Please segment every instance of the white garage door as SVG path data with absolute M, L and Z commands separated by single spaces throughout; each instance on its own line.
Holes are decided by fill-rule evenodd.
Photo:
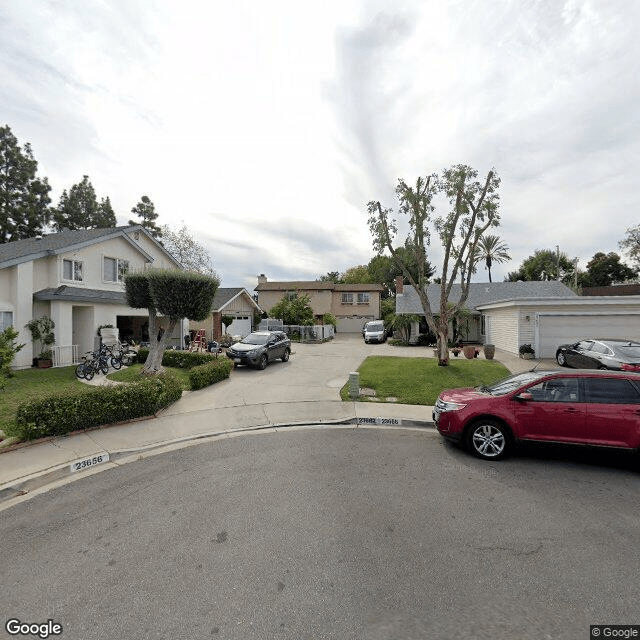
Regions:
M 337 318 L 337 333 L 361 333 L 363 325 L 367 322 L 374 319 L 373 315 L 365 317 L 351 317 Z
M 251 333 L 251 318 L 247 316 L 241 317 L 236 317 L 227 330 L 228 333 L 233 336 L 240 336 L 244 337 L 250 333 Z
M 551 316 L 539 315 L 539 341 L 540 350 L 539 357 L 548 358 L 553 358 L 559 345 L 586 338 L 619 338 L 636 339 L 640 338 L 640 314 L 622 314 L 589 315 L 581 314 L 579 315 L 555 315 Z

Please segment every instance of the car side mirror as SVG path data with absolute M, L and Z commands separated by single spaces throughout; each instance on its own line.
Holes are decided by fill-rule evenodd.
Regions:
M 523 401 L 529 401 L 533 400 L 533 395 L 529 392 L 522 392 L 516 396 L 515 397 L 516 400 Z

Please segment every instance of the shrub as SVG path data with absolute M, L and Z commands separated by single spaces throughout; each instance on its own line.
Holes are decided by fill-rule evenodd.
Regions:
M 162 375 L 150 377 L 135 383 L 125 385 L 93 387 L 50 395 L 40 399 L 26 402 L 19 405 L 15 422 L 11 427 L 8 435 L 31 439 L 47 436 L 64 434 L 73 431 L 153 415 L 158 411 L 181 397 L 182 387 L 175 375 L 168 373 Z
M 230 377 L 230 373 L 233 368 L 233 362 L 227 358 L 220 358 L 204 364 L 191 368 L 189 372 L 190 387 L 194 390 L 200 389 Z
M 437 343 L 437 337 L 432 333 L 427 333 L 425 334 L 420 334 L 417 339 L 416 344 L 419 346 L 435 346 Z
M 528 353 L 535 354 L 535 350 L 534 349 L 530 343 L 526 343 L 519 346 L 519 353 L 522 354 Z
M 192 352 L 181 350 L 168 350 L 163 353 L 162 366 L 187 369 L 210 362 L 216 359 L 215 355 L 208 353 L 196 352 Z M 137 361 L 141 363 L 145 362 L 148 356 L 149 350 L 140 348 L 138 352 Z
M 19 334 L 12 326 L 7 326 L 0 334 L 0 389 L 3 388 L 3 379 L 14 376 L 11 370 L 11 366 L 16 354 L 26 345 L 17 343 L 15 341 Z
M 225 334 L 220 338 L 219 343 L 222 347 L 229 347 L 237 341 L 229 334 Z

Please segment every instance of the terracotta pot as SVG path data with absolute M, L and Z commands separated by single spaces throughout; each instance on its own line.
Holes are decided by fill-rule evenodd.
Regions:
M 463 350 L 464 356 L 468 359 L 474 359 L 476 354 L 476 347 L 474 346 L 463 346 Z
M 485 357 L 487 359 L 493 359 L 495 354 L 495 345 L 491 344 L 485 344 L 483 348 Z

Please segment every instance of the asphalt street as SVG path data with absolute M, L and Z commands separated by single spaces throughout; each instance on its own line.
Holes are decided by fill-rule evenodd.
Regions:
M 500 463 L 487 464 L 445 443 L 431 430 L 303 427 L 219 440 L 152 457 L 67 484 L 0 513 L 0 568 L 3 626 L 10 617 L 34 624 L 51 620 L 63 626 L 62 639 L 110 638 L 349 639 L 468 638 L 587 639 L 591 623 L 638 623 L 640 556 L 639 473 L 632 455 L 546 447 L 527 449 Z

